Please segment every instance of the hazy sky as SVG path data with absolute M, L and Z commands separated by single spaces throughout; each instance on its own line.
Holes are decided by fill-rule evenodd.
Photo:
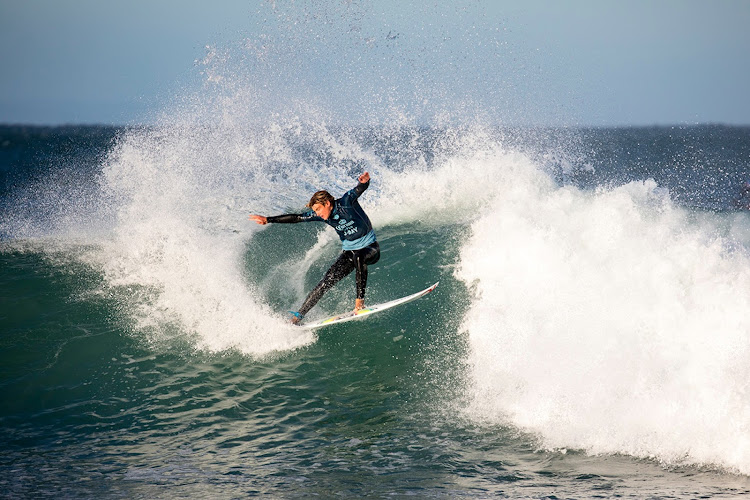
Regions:
M 601 0 L 543 1 L 539 0 L 414 2 L 392 0 L 354 1 L 248 1 L 132 0 L 120 3 L 99 0 L 0 0 L 0 123 L 130 123 L 144 121 L 184 93 L 200 92 L 216 74 L 262 87 L 275 86 L 281 100 L 304 95 L 330 102 L 340 116 L 367 101 L 370 111 L 384 101 L 422 115 L 484 111 L 502 123 L 620 125 L 715 123 L 750 124 L 750 0 Z

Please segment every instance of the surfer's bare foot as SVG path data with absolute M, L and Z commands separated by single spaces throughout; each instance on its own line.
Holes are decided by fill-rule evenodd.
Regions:
M 357 312 L 364 308 L 364 299 L 355 299 L 355 305 L 354 312 Z
M 297 312 L 291 311 L 289 312 L 293 315 L 292 316 L 290 320 L 291 324 L 295 325 L 299 324 L 303 317 L 303 315 Z

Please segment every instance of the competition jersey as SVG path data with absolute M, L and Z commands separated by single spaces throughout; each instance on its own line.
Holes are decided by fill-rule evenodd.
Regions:
M 268 222 L 277 223 L 289 223 L 318 221 L 323 222 L 334 228 L 342 242 L 342 250 L 356 250 L 367 247 L 376 241 L 376 236 L 369 219 L 357 200 L 360 195 L 369 187 L 369 183 L 360 183 L 345 194 L 340 198 L 333 201 L 331 214 L 327 220 L 319 217 L 311 208 L 301 214 L 291 214 L 272 217 L 267 217 Z

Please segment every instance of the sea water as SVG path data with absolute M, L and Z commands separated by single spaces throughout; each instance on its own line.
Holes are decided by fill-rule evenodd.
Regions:
M 309 129 L 278 126 L 253 131 L 197 128 L 3 128 L 2 267 L 2 441 L 0 464 L 3 492 L 12 498 L 56 493 L 67 497 L 300 496 L 364 496 L 657 497 L 736 496 L 750 491 L 749 377 L 750 213 L 733 204 L 747 170 L 750 129 L 711 127 L 575 130 Z M 257 226 L 246 215 L 301 210 L 314 186 L 342 194 L 366 168 L 373 178 L 361 201 L 376 226 L 383 257 L 370 271 L 367 300 L 374 303 L 405 295 L 440 280 L 436 293 L 382 315 L 312 333 L 289 326 L 285 311 L 297 306 L 340 250 L 333 232 L 313 224 Z M 345 279 L 324 298 L 310 316 L 345 310 L 353 305 L 354 279 Z M 698 164 L 681 156 L 687 146 L 700 153 Z

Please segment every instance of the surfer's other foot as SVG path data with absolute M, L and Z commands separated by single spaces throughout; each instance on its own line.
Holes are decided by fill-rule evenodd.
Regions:
M 364 299 L 355 299 L 355 306 L 354 311 L 355 313 L 363 309 L 364 307 Z

